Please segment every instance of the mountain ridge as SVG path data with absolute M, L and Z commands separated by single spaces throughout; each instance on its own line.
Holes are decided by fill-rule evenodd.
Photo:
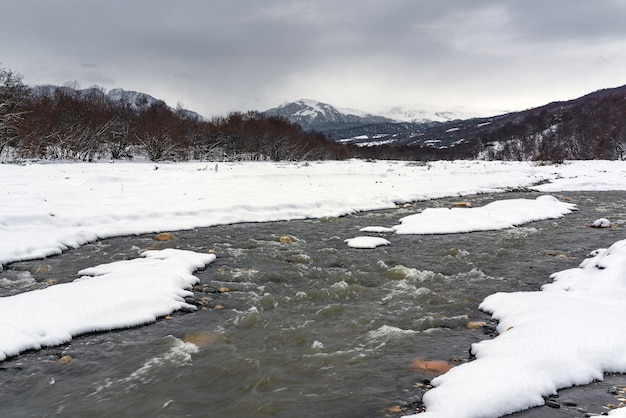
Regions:
M 304 129 L 310 131 L 318 131 L 322 132 L 345 127 L 352 127 L 366 124 L 390 122 L 393 120 L 387 118 L 362 111 L 353 109 L 339 108 L 329 104 L 309 99 L 300 99 L 292 102 L 286 102 L 276 107 L 261 112 L 261 114 L 267 117 L 280 117 L 292 123 L 299 125 Z
M 93 87 L 83 89 L 66 86 L 60 86 L 48 84 L 44 85 L 30 86 L 31 94 L 38 96 L 54 95 L 59 92 L 68 95 L 83 99 L 92 97 L 109 100 L 118 103 L 126 103 L 131 109 L 136 110 L 146 107 L 155 106 L 166 106 L 174 111 L 175 109 L 167 105 L 165 101 L 155 98 L 149 94 L 132 90 L 127 90 L 120 88 L 114 88 L 107 91 L 103 88 Z M 205 118 L 196 112 L 186 109 L 176 109 L 188 117 L 196 118 L 200 120 Z
M 419 123 L 442 122 L 447 122 L 455 120 L 462 120 L 492 116 L 507 113 L 509 111 L 491 109 L 487 110 L 483 109 L 472 109 L 461 106 L 454 106 L 443 108 L 436 106 L 419 103 L 417 104 L 407 104 L 388 107 L 377 113 L 385 117 L 396 120 L 400 122 Z
M 340 129 L 349 129 L 370 124 L 383 123 L 398 123 L 431 124 L 435 122 L 449 122 L 455 120 L 462 120 L 495 115 L 507 112 L 494 110 L 490 115 L 485 111 L 472 110 L 461 106 L 453 106 L 447 109 L 443 109 L 430 105 L 419 104 L 399 105 L 386 108 L 379 112 L 373 112 L 339 107 L 315 100 L 303 98 L 289 102 L 285 102 L 278 106 L 265 110 L 260 114 L 270 117 L 280 117 L 301 126 L 305 130 L 324 132 Z

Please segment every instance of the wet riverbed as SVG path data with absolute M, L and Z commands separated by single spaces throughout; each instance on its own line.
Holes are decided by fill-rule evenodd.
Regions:
M 196 313 L 176 313 L 147 326 L 78 337 L 66 345 L 27 353 L 0 363 L 0 415 L 16 417 L 64 416 L 210 417 L 322 417 L 359 417 L 398 416 L 398 406 L 413 402 L 415 407 L 424 388 L 415 385 L 432 376 L 410 369 L 414 358 L 467 361 L 469 344 L 489 337 L 489 328 L 468 329 L 469 321 L 490 321 L 477 307 L 484 297 L 498 291 L 538 290 L 553 272 L 577 266 L 590 251 L 625 238 L 626 210 L 623 205 L 626 192 L 597 193 L 561 193 L 554 196 L 571 199 L 581 210 L 561 219 L 536 222 L 515 229 L 464 234 L 419 236 L 382 234 L 392 245 L 371 250 L 350 249 L 343 240 L 363 234 L 357 231 L 364 226 L 393 226 L 402 217 L 427 207 L 450 206 L 459 199 L 434 200 L 392 210 L 362 213 L 338 218 L 256 224 L 242 224 L 174 232 L 174 240 L 157 243 L 152 235 L 116 238 L 97 242 L 49 259 L 15 263 L 0 273 L 0 297 L 75 279 L 79 269 L 138 256 L 142 250 L 174 247 L 217 254 L 217 260 L 195 275 L 201 280 L 195 291 Z M 536 198 L 536 192 L 466 197 L 475 207 L 504 198 Z M 600 217 L 607 217 L 617 225 L 610 229 L 594 229 L 587 226 Z M 589 395 L 589 411 L 602 412 L 603 399 Z M 553 416 L 582 416 L 576 408 L 562 408 Z M 582 405 L 583 395 L 570 394 Z

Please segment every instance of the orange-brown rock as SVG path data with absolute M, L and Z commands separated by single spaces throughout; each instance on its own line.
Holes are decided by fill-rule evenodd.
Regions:
M 390 413 L 397 414 L 402 412 L 402 408 L 400 406 L 396 405 L 397 406 L 393 406 L 386 408 L 386 412 Z
M 279 238 L 279 242 L 283 244 L 293 243 L 297 241 L 298 240 L 294 237 L 289 235 L 284 235 Z
M 466 328 L 471 329 L 480 329 L 484 326 L 486 326 L 486 322 L 482 321 L 471 321 L 466 324 Z
M 41 266 L 40 266 L 36 269 L 35 274 L 42 274 L 49 273 L 52 269 L 53 268 L 49 265 L 43 265 Z
M 175 238 L 173 234 L 171 233 L 165 232 L 167 233 L 160 233 L 155 236 L 154 239 L 158 241 L 170 241 L 174 239 Z
M 451 369 L 454 365 L 444 360 L 428 360 L 421 358 L 415 358 L 411 363 L 410 368 L 414 371 L 431 375 L 439 375 L 445 373 Z

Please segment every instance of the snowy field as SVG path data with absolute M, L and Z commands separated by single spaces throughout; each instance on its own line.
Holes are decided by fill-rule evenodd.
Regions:
M 454 233 L 514 227 L 528 222 L 565 216 L 576 208 L 574 202 L 563 202 L 547 195 L 553 192 L 577 190 L 626 190 L 626 162 L 589 161 L 546 166 L 519 162 L 460 161 L 423 163 L 356 161 L 307 163 L 126 163 L 0 164 L 0 237 L 0 265 L 22 260 L 48 257 L 99 239 L 116 236 L 187 229 L 223 224 L 341 216 L 359 211 L 389 208 L 411 201 L 496 192 L 528 186 L 547 194 L 537 199 L 503 199 L 480 208 L 430 209 L 403 219 L 399 225 L 373 226 L 360 232 L 366 234 L 381 231 L 410 234 L 431 233 Z M 542 396 L 554 393 L 557 389 L 601 378 L 604 372 L 626 372 L 626 332 L 619 333 L 626 312 L 626 240 L 608 244 L 578 268 L 556 273 L 540 292 L 500 293 L 487 297 L 480 307 L 499 321 L 499 337 L 473 345 L 477 360 L 456 367 L 432 381 L 435 387 L 425 395 L 426 417 L 494 417 L 544 403 Z M 144 324 L 179 309 L 194 309 L 183 301 L 197 279 L 191 274 L 213 261 L 215 255 L 176 250 L 149 251 L 136 260 L 112 263 L 83 270 L 74 282 L 0 299 L 0 360 L 31 348 L 64 343 L 77 334 Z M 375 236 L 346 237 L 346 246 L 367 248 L 367 252 L 390 242 Z M 626 416 L 626 409 L 617 409 L 610 414 Z M 25 316 L 23 306 L 37 307 Z M 79 300 L 99 301 L 83 307 Z M 100 297 L 84 297 L 92 291 Z

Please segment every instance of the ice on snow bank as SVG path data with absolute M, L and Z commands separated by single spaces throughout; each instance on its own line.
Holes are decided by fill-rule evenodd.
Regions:
M 216 259 L 214 254 L 203 254 L 182 250 L 169 249 L 157 251 L 147 251 L 142 254 L 144 258 L 120 261 L 101 265 L 80 271 L 81 277 L 71 282 L 0 299 L 0 336 L 0 361 L 26 350 L 61 344 L 80 334 L 136 326 L 154 321 L 160 317 L 181 309 L 195 309 L 195 307 L 186 303 L 184 297 L 192 295 L 188 289 L 199 280 L 190 273 L 204 267 Z
M 532 199 L 511 199 L 492 202 L 482 207 L 472 208 L 427 208 L 420 213 L 408 216 L 400 219 L 400 224 L 393 227 L 397 234 L 436 234 L 457 233 L 492 230 L 510 228 L 534 221 L 558 218 L 570 213 L 576 209 L 576 205 L 562 202 L 552 196 L 547 195 Z
M 385 227 L 379 226 L 367 226 L 369 227 L 364 227 L 358 230 L 361 232 L 378 233 L 393 233 L 396 231 L 392 228 Z
M 626 314 L 626 239 L 617 242 L 607 249 L 596 251 L 594 256 L 582 262 L 580 268 L 565 270 L 552 275 L 553 282 L 543 286 L 542 291 L 532 292 L 496 293 L 486 298 L 479 307 L 499 321 L 498 337 L 471 345 L 477 359 L 457 367 L 431 381 L 435 387 L 423 396 L 427 412 L 413 416 L 426 417 L 496 417 L 543 404 L 542 395 L 554 394 L 560 388 L 586 384 L 595 379 L 602 379 L 604 372 L 626 372 L 626 332 L 622 321 Z M 623 410 L 614 416 L 626 416 Z

